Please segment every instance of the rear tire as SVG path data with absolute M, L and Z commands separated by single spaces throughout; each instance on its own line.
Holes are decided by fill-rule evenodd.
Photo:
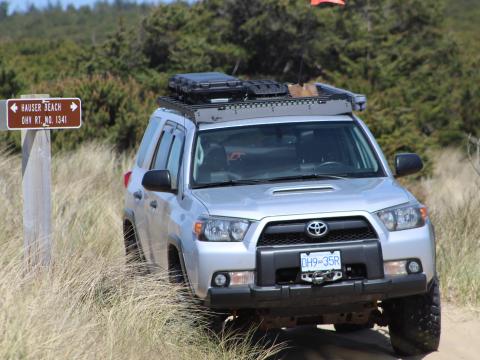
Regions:
M 439 284 L 438 279 L 435 277 L 428 292 L 423 295 L 416 295 L 391 301 L 385 304 L 385 310 L 390 320 L 389 329 L 392 347 L 398 355 L 405 356 L 420 355 L 438 350 L 441 331 L 441 310 Z

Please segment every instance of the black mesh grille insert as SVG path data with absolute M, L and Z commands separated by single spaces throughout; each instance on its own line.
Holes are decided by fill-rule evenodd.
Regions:
M 372 239 L 378 239 L 377 235 L 370 223 L 363 217 L 345 217 L 341 218 L 314 219 L 284 222 L 272 222 L 268 224 L 263 231 L 256 246 L 294 245 L 297 244 L 310 244 L 332 242 L 348 241 Z M 306 226 L 312 220 L 320 220 L 327 224 L 329 231 L 326 235 L 320 238 L 313 238 L 306 233 Z

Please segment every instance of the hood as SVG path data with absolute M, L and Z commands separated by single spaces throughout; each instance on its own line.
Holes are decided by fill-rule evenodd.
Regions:
M 210 215 L 244 218 L 258 220 L 270 216 L 294 215 L 348 211 L 364 211 L 373 212 L 407 202 L 411 200 L 409 193 L 405 190 L 392 178 L 368 178 L 364 179 L 348 179 L 296 182 L 222 187 L 193 190 L 193 194 L 206 206 Z

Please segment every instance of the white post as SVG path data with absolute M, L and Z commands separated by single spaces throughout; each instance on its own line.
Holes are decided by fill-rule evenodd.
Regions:
M 21 130 L 22 154 L 22 175 L 23 197 L 23 214 L 25 259 L 29 267 L 34 267 L 40 265 L 48 265 L 51 259 L 52 241 L 51 206 L 51 149 L 50 130 L 46 129 L 39 130 Z M 50 95 L 22 95 L 21 98 L 48 98 Z

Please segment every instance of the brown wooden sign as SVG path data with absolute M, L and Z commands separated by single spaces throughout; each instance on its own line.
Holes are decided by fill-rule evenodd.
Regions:
M 34 129 L 63 129 L 80 128 L 82 115 L 81 100 L 77 98 L 46 98 L 42 99 L 10 99 L 6 101 L 6 114 L 7 126 L 9 130 Z

